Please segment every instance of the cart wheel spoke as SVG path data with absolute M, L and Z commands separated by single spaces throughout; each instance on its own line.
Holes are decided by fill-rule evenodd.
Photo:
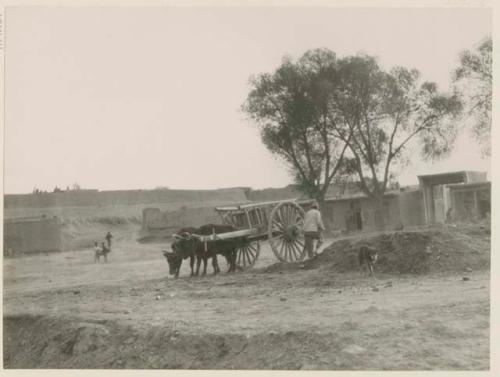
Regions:
M 286 227 L 288 223 L 286 215 L 286 212 L 284 208 L 280 208 L 280 210 L 278 212 L 279 221 Z
M 298 238 L 294 241 L 299 245 L 300 245 L 301 248 L 304 248 L 304 244 L 305 245 L 303 241 L 300 239 Z
M 287 256 L 286 261 L 289 262 L 293 262 L 291 246 L 289 242 L 288 241 L 287 248 Z
M 293 262 L 292 249 L 291 243 L 289 241 L 287 245 L 288 252 L 288 256 L 287 261 Z
M 283 242 L 284 246 L 284 251 L 283 258 L 286 262 L 288 259 L 288 245 L 287 241 L 285 241 Z
M 249 266 L 252 265 L 252 259 L 251 255 L 252 255 L 249 249 L 246 250 L 246 255 L 248 260 L 248 264 Z
M 294 212 L 292 208 L 288 207 L 286 207 L 287 224 L 291 225 L 294 224 Z
M 251 249 L 247 249 L 247 255 L 249 260 L 249 264 L 251 265 L 253 264 L 252 261 L 253 261 L 255 257 L 253 253 L 249 250 Z
M 285 229 L 288 224 L 286 216 L 284 211 L 280 210 L 279 212 L 278 210 L 278 217 L 279 221 L 283 226 Z
M 250 246 L 248 249 L 248 251 L 250 254 L 253 260 L 254 258 L 255 260 L 255 258 L 257 254 L 256 250 L 254 250 L 256 249 Z
M 301 260 L 303 259 L 303 255 L 306 255 L 303 252 L 304 250 L 300 248 L 297 242 L 296 241 L 293 245 L 296 252 L 296 260 Z
M 281 245 L 279 253 L 280 257 L 280 258 L 284 259 L 285 258 L 284 255 L 285 241 L 283 241 L 285 240 L 281 241 Z
M 296 261 L 298 259 L 296 249 L 294 244 L 293 241 L 290 245 L 291 249 L 291 257 L 292 261 Z
M 275 231 L 279 231 L 284 232 L 285 230 L 285 228 L 283 224 L 276 220 L 274 220 L 273 223 L 274 226 L 275 224 Z
M 284 220 L 287 226 L 291 224 L 291 218 L 290 209 L 287 207 L 285 207 L 283 213 L 284 211 Z

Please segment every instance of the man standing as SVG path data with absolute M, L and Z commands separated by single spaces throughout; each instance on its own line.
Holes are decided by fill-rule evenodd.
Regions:
M 108 231 L 105 237 L 106 240 L 108 245 L 108 249 L 111 249 L 111 240 L 113 237 L 109 231 Z
M 313 202 L 310 209 L 305 214 L 303 229 L 305 240 L 304 250 L 306 250 L 308 255 L 310 259 L 317 255 L 317 251 L 322 243 L 322 233 L 325 229 L 322 220 L 321 214 L 317 203 Z M 317 240 L 316 250 L 315 252 L 314 245 L 314 240 Z

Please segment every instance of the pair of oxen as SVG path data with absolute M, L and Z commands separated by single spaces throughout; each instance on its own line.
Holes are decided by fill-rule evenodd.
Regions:
M 237 230 L 233 226 L 229 225 L 215 224 L 209 224 L 196 228 L 190 227 L 179 230 L 174 236 L 174 241 L 171 245 L 172 251 L 163 250 L 163 253 L 169 265 L 169 274 L 178 278 L 183 259 L 190 259 L 191 276 L 198 276 L 202 260 L 204 263 L 202 276 L 206 274 L 208 258 L 212 258 L 212 263 L 214 274 L 220 273 L 220 269 L 218 265 L 217 254 L 223 255 L 229 266 L 228 272 L 234 272 L 236 269 L 236 256 L 238 247 L 242 240 L 234 239 L 216 239 L 209 241 L 204 241 L 201 236 L 208 236 Z M 196 270 L 194 270 L 194 264 L 196 258 Z

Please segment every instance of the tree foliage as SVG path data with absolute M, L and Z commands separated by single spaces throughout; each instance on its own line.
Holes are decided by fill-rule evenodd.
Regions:
M 395 165 L 401 166 L 408 162 L 412 151 L 420 148 L 420 157 L 426 159 L 436 159 L 446 155 L 450 150 L 457 133 L 457 129 L 455 120 L 462 107 L 460 100 L 454 95 L 447 95 L 439 92 L 436 84 L 422 81 L 419 72 L 401 67 L 395 67 L 388 71 L 383 71 L 373 57 L 362 55 L 346 58 L 340 63 L 341 90 L 333 105 L 337 106 L 336 111 L 345 121 L 349 128 L 349 139 L 345 138 L 349 148 L 347 155 L 358 176 L 362 190 L 377 203 L 377 221 L 382 229 L 384 227 L 383 206 L 383 197 L 394 177 L 393 170 Z
M 308 196 L 322 201 L 334 176 L 339 172 L 342 166 L 342 159 L 347 147 L 345 142 L 336 137 L 335 131 L 345 127 L 331 111 L 329 104 L 332 94 L 335 90 L 337 78 L 337 57 L 332 51 L 318 49 L 307 52 L 295 62 L 286 56 L 276 71 L 271 74 L 265 73 L 252 78 L 250 82 L 252 89 L 242 109 L 259 125 L 263 143 L 274 154 L 286 161 L 299 188 Z
M 453 121 L 461 109 L 461 103 L 456 96 L 451 96 L 439 93 L 436 84 L 422 81 L 419 72 L 401 67 L 396 67 L 387 72 L 382 70 L 374 58 L 369 56 L 355 56 L 344 59 L 341 65 L 342 91 L 336 101 L 337 111 L 349 126 L 350 140 L 345 139 L 355 162 L 355 168 L 360 179 L 361 187 L 368 196 L 380 197 L 386 190 L 391 177 L 391 166 L 397 163 L 401 164 L 408 160 L 408 146 L 418 144 L 421 157 L 427 159 L 434 159 L 445 155 L 449 152 L 456 134 L 456 127 Z
M 361 188 L 367 195 L 381 202 L 384 194 L 394 177 L 392 169 L 396 164 L 403 164 L 409 160 L 409 146 L 419 146 L 421 158 L 434 159 L 448 154 L 456 134 L 456 123 L 454 119 L 461 110 L 461 103 L 457 96 L 440 93 L 436 84 L 422 81 L 419 71 L 398 67 L 386 71 L 381 68 L 375 58 L 364 55 L 350 56 L 340 59 L 330 50 L 314 50 L 306 53 L 296 63 L 287 57 L 273 74 L 261 74 L 251 80 L 252 89 L 243 108 L 259 126 L 263 142 L 269 150 L 286 161 L 300 187 L 311 196 L 321 200 L 335 176 L 341 178 L 354 174 L 358 176 Z
M 466 105 L 466 114 L 472 121 L 472 132 L 480 143 L 484 155 L 490 155 L 491 149 L 490 133 L 492 120 L 491 116 L 492 100 L 492 38 L 485 38 L 475 50 L 465 50 L 460 55 L 460 65 L 454 72 L 453 79 L 457 93 L 461 95 Z

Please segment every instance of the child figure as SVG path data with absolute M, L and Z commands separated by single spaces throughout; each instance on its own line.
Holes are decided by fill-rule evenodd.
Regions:
M 96 264 L 98 262 L 100 258 L 101 250 L 98 245 L 98 244 L 97 240 L 94 244 L 94 248 L 95 258 L 94 260 Z

